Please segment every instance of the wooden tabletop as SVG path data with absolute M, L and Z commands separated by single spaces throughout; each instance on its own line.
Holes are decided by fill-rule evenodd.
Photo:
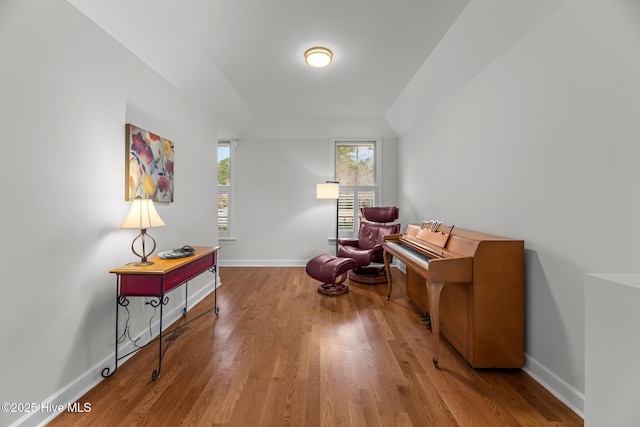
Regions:
M 195 252 L 193 255 L 182 258 L 174 259 L 163 259 L 156 255 L 147 259 L 155 264 L 144 266 L 138 266 L 133 262 L 110 270 L 110 273 L 119 274 L 165 274 L 186 264 L 208 255 L 219 250 L 219 246 L 214 247 L 206 246 L 193 246 Z

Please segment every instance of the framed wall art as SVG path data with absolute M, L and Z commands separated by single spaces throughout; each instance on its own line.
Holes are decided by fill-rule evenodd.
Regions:
M 151 199 L 155 202 L 173 202 L 174 190 L 174 145 L 171 141 L 132 124 L 126 124 L 125 199 L 129 201 L 136 198 Z

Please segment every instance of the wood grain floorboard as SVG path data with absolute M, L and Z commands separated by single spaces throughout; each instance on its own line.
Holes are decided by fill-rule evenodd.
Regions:
M 385 300 L 386 285 L 367 285 L 349 282 L 351 292 L 337 297 L 323 296 L 316 291 L 318 283 L 306 275 L 303 267 L 221 267 L 222 286 L 218 290 L 219 317 L 209 313 L 187 324 L 172 339 L 163 358 L 161 376 L 154 382 L 150 377 L 157 364 L 157 345 L 150 345 L 125 362 L 112 377 L 104 380 L 77 401 L 91 403 L 91 413 L 63 413 L 51 422 L 51 426 L 316 426 L 408 427 L 416 426 L 583 426 L 583 420 L 521 370 L 473 370 L 444 339 L 440 353 L 440 370 L 431 364 L 433 337 L 417 310 L 404 294 L 403 273 L 394 269 L 394 292 L 390 301 Z M 177 322 L 184 324 L 213 306 L 213 295 L 209 295 Z

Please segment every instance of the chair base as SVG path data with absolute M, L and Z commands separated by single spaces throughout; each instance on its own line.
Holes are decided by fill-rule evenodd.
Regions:
M 337 296 L 349 292 L 349 286 L 342 283 L 337 284 L 335 283 L 333 284 L 323 284 L 318 286 L 318 292 L 325 295 L 333 296 Z
M 360 267 L 349 272 L 348 279 L 361 283 L 374 285 L 375 284 L 382 284 L 387 283 L 387 279 L 384 267 Z

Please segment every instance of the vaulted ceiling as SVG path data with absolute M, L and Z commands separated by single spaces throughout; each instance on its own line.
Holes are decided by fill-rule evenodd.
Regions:
M 563 0 L 516 1 L 508 0 L 308 0 L 78 0 L 67 0 L 178 88 L 214 115 L 226 127 L 236 134 L 257 116 L 284 115 L 363 117 L 384 117 L 420 70 L 424 77 L 431 75 L 432 99 L 413 102 L 433 102 L 457 89 L 560 4 Z M 315 69 L 304 63 L 303 52 L 316 44 L 327 47 L 334 52 L 333 62 L 327 68 Z M 439 45 L 445 44 L 456 49 L 433 55 Z M 429 57 L 438 58 L 438 63 L 425 70 Z M 405 117 L 406 113 L 398 110 L 395 115 Z
M 213 60 L 254 114 L 294 114 L 369 116 L 383 116 L 462 10 L 468 0 L 321 0 L 172 0 L 171 3 L 187 28 L 192 31 L 204 50 Z M 334 60 L 327 68 L 315 69 L 304 63 L 303 54 L 306 49 L 317 45 L 324 46 L 334 51 Z

